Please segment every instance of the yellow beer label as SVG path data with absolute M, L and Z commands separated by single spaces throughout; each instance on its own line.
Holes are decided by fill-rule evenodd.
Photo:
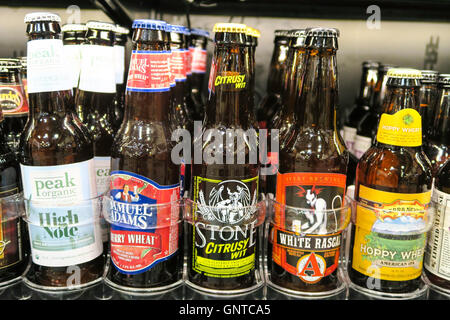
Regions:
M 422 145 L 422 127 L 420 114 L 414 109 L 407 108 L 399 111 L 392 115 L 384 113 L 381 116 L 377 134 L 377 141 L 385 144 L 408 147 L 416 147 Z
M 422 193 L 394 193 L 377 190 L 361 185 L 359 191 L 360 203 L 357 207 L 356 226 L 353 251 L 352 268 L 357 271 L 367 276 L 383 280 L 394 281 L 405 281 L 415 279 L 421 275 L 422 270 L 424 250 L 426 241 L 426 234 L 420 231 L 425 228 L 427 221 L 426 209 L 431 199 L 431 191 Z
M 233 88 L 240 89 L 245 88 L 246 86 L 245 78 L 245 74 L 239 74 L 238 72 L 226 71 L 221 75 L 217 75 L 215 79 L 214 84 L 216 86 L 222 85 L 231 84 Z

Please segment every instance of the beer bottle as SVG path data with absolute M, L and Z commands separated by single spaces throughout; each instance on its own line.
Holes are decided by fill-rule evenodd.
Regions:
M 364 61 L 362 65 L 363 68 L 360 86 L 359 94 L 356 99 L 356 106 L 351 112 L 343 128 L 343 137 L 348 150 L 352 153 L 354 153 L 353 146 L 354 146 L 358 123 L 362 120 L 365 115 L 369 113 L 372 97 L 378 76 L 378 69 L 379 63 L 372 61 Z
M 201 110 L 196 111 L 199 113 L 195 116 L 199 119 L 203 119 L 205 102 L 205 97 L 203 88 L 205 83 L 205 77 L 207 66 L 207 47 L 208 41 L 210 36 L 208 31 L 196 28 L 192 28 L 190 31 L 190 36 L 193 48 L 192 52 L 191 71 L 191 78 L 190 82 L 191 88 L 191 96 L 195 106 L 201 106 Z
M 208 87 L 209 94 L 202 131 L 204 135 L 196 136 L 194 140 L 194 161 L 192 165 L 192 193 L 191 198 L 194 204 L 191 220 L 188 225 L 188 238 L 191 244 L 188 253 L 188 279 L 190 283 L 201 288 L 223 290 L 237 290 L 252 287 L 255 283 L 255 272 L 259 262 L 257 255 L 260 245 L 256 236 L 258 231 L 251 207 L 256 204 L 258 198 L 259 168 L 256 151 L 256 133 L 248 115 L 253 110 L 249 100 L 250 71 L 247 63 L 246 26 L 242 24 L 226 23 L 216 23 L 214 27 L 215 37 L 215 47 Z M 196 154 L 209 154 L 214 153 L 214 159 L 197 159 Z M 235 248 L 234 252 L 222 252 L 218 249 L 227 245 Z M 236 135 L 238 143 L 224 142 L 231 134 Z M 233 207 L 239 204 L 245 212 L 234 212 Z M 245 131 L 247 135 L 248 143 L 239 143 Z M 245 245 L 239 251 L 235 250 L 238 242 Z M 236 157 L 244 161 L 237 163 Z M 219 149 L 218 144 L 225 147 Z M 228 211 L 224 215 L 222 210 Z
M 13 203 L 8 201 L 8 197 L 18 194 L 22 189 L 20 177 L 19 165 L 15 154 L 7 143 L 7 134 L 3 114 L 0 107 L 0 283 L 11 280 L 22 275 L 27 265 L 25 246 L 23 242 L 26 241 L 24 231 L 25 229 L 21 217 L 17 215 L 19 213 Z M 0 61 L 0 65 L 4 63 L 4 61 Z M 5 66 L 0 66 L 1 69 Z
M 139 288 L 159 287 L 177 282 L 181 277 L 182 249 L 179 247 L 177 217 L 173 216 L 170 211 L 157 212 L 157 221 L 146 220 L 147 225 L 153 228 L 139 231 L 147 235 L 156 233 L 160 235 L 160 249 L 150 245 L 136 245 L 131 242 L 126 245 L 117 240 L 135 232 L 140 222 L 127 211 L 127 204 L 142 205 L 166 204 L 180 199 L 180 167 L 171 161 L 171 134 L 169 121 L 170 81 L 168 41 L 169 37 L 167 24 L 163 21 L 142 19 L 133 21 L 132 51 L 125 95 L 125 114 L 121 128 L 115 138 L 112 148 L 110 196 L 117 207 L 115 216 L 122 216 L 128 217 L 130 228 L 119 227 L 111 223 L 111 265 L 109 278 L 116 283 L 123 286 Z M 169 226 L 162 228 L 160 224 L 169 219 Z
M 450 234 L 447 223 L 448 219 L 450 204 L 450 161 L 447 161 L 438 172 L 434 180 L 433 199 L 436 206 L 435 211 L 434 223 L 431 229 L 428 233 L 427 245 L 424 258 L 424 267 L 426 276 L 431 283 L 445 289 L 450 290 L 450 274 L 448 266 L 448 258 L 450 254 L 449 250 L 448 241 Z
M 287 60 L 289 44 L 288 30 L 275 30 L 274 47 L 271 60 L 267 84 L 266 93 L 260 104 L 257 116 L 257 119 L 261 128 L 267 128 L 267 120 L 272 119 L 281 104 L 281 99 L 283 78 L 288 68 Z
M 0 59 L 0 106 L 4 115 L 4 123 L 6 135 L 5 138 L 11 149 L 15 152 L 17 151 L 20 135 L 28 119 L 28 101 L 25 94 L 21 79 L 20 71 L 21 67 L 20 59 Z
M 450 116 L 450 74 L 443 74 L 439 76 L 438 93 L 435 103 L 436 104 L 435 111 L 434 120 L 429 128 L 429 132 L 424 144 L 424 150 L 431 163 L 433 176 L 435 176 L 439 169 L 446 161 L 450 156 L 450 124 L 449 120 Z M 424 120 L 423 123 L 427 123 Z
M 255 60 L 255 56 L 256 48 L 258 44 L 258 40 L 257 40 L 260 36 L 260 31 L 251 27 L 247 26 L 246 33 L 246 44 L 248 52 L 248 61 L 247 61 L 250 72 L 249 88 L 250 90 L 249 99 L 251 99 L 248 105 L 255 106 L 254 98 L 255 100 L 255 67 L 256 69 Z M 254 126 L 257 128 L 258 126 L 256 120 L 255 113 L 256 115 L 256 110 L 250 110 L 249 114 L 250 120 L 255 122 Z
M 98 196 L 105 194 L 109 189 L 109 182 L 111 159 L 111 147 L 115 136 L 114 123 L 115 119 L 114 114 L 114 103 L 116 86 L 115 79 L 115 68 L 111 68 L 114 64 L 114 34 L 115 26 L 109 23 L 93 21 L 89 21 L 86 25 L 87 28 L 86 37 L 87 44 L 83 45 L 80 79 L 78 88 L 76 104 L 77 108 L 90 137 L 92 141 L 94 149 L 94 158 L 95 174 Z M 107 249 L 109 232 L 106 222 L 101 219 L 102 237 L 105 253 Z
M 302 75 L 304 70 L 306 53 L 305 44 L 305 29 L 290 30 L 287 36 L 289 40 L 288 45 L 288 55 L 286 63 L 287 67 L 282 79 L 282 93 L 280 107 L 275 113 L 274 117 L 270 119 L 268 127 L 271 129 L 279 129 L 279 146 L 282 147 L 292 132 L 293 127 L 297 116 L 295 111 L 296 101 L 299 92 L 298 91 L 301 87 Z M 272 174 L 261 178 L 263 181 L 265 177 L 266 185 L 265 192 L 275 195 L 276 191 L 276 171 Z M 278 154 L 274 154 L 270 151 L 270 156 L 268 153 L 269 164 L 273 166 L 277 165 L 277 160 Z M 271 136 L 269 131 L 268 142 L 268 149 L 271 150 L 270 141 L 271 143 Z
M 172 98 L 169 115 L 170 120 L 171 131 L 178 129 L 184 129 L 189 131 L 192 137 L 193 129 L 193 121 L 187 105 L 187 98 L 189 94 L 186 84 L 186 66 L 187 64 L 184 45 L 186 36 L 188 32 L 187 27 L 176 25 L 170 25 L 170 40 L 171 60 L 170 62 L 171 72 L 175 82 L 175 86 L 171 90 L 172 94 Z M 190 164 L 184 164 L 183 162 L 181 170 L 181 197 L 183 193 L 190 188 L 191 168 Z
M 66 287 L 73 277 L 74 270 L 79 276 L 79 284 L 84 284 L 99 279 L 103 271 L 102 243 L 99 225 L 97 221 L 96 203 L 89 201 L 97 196 L 95 180 L 93 145 L 74 122 L 70 112 L 73 107 L 72 88 L 64 57 L 59 15 L 45 12 L 36 12 L 25 15 L 28 38 L 27 48 L 28 86 L 30 109 L 30 117 L 20 138 L 20 163 L 26 203 L 32 258 L 32 263 L 26 278 L 37 285 L 56 287 Z M 53 235 L 47 234 L 49 229 Z
M 339 32 L 336 28 L 310 28 L 305 30 L 305 60 L 302 74 L 298 79 L 303 79 L 295 107 L 296 116 L 292 136 L 289 140 L 281 144 L 279 158 L 279 168 L 276 185 L 276 201 L 281 204 L 301 208 L 317 209 L 313 224 L 310 220 L 309 233 L 328 233 L 322 231 L 325 225 L 314 226 L 320 218 L 320 209 L 337 209 L 342 207 L 344 201 L 348 160 L 348 152 L 340 141 L 336 126 L 336 106 L 338 99 L 338 80 L 336 54 Z M 341 232 L 326 235 L 332 244 L 325 249 L 317 251 L 283 244 L 275 237 L 269 240 L 268 260 L 271 270 L 271 279 L 273 283 L 292 290 L 314 292 L 334 290 L 338 287 L 337 270 Z M 293 229 L 294 225 L 289 225 L 295 217 L 289 217 L 289 210 L 280 210 L 275 212 L 274 220 L 276 233 Z M 299 237 L 308 239 L 314 237 L 308 233 Z
M 421 82 L 420 99 L 420 112 L 422 119 L 422 133 L 424 141 L 426 141 L 432 127 L 435 113 L 436 109 L 436 103 L 438 91 L 438 78 L 439 74 L 437 71 L 429 70 L 421 70 L 422 76 Z
M 195 121 L 203 121 L 204 115 L 204 106 L 194 100 L 192 92 L 192 83 L 193 79 L 192 72 L 192 55 L 194 51 L 193 42 L 193 38 L 189 29 L 185 36 L 185 40 L 184 47 L 185 51 L 186 69 L 186 81 L 185 85 L 187 88 L 188 95 L 186 97 L 186 102 L 190 115 L 191 113 L 191 118 Z
M 381 111 L 383 100 L 385 95 L 387 78 L 386 74 L 389 69 L 397 66 L 389 64 L 380 64 L 378 70 L 378 75 L 376 84 L 374 89 L 372 102 L 370 104 L 369 111 L 360 121 L 357 126 L 357 131 L 354 146 L 354 154 L 358 160 L 370 147 L 376 135 L 378 120 Z
M 87 43 L 86 36 L 87 26 L 83 24 L 66 24 L 61 27 L 64 47 L 64 53 L 68 61 L 68 65 L 70 69 L 65 72 L 68 72 L 71 79 L 73 91 L 75 95 L 78 85 L 81 67 L 81 45 Z
M 361 158 L 358 163 L 355 187 L 355 199 L 366 206 L 358 205 L 356 215 L 356 224 L 352 228 L 352 245 L 350 250 L 349 275 L 352 282 L 362 287 L 378 291 L 392 293 L 404 293 L 411 292 L 419 288 L 422 269 L 423 251 L 425 244 L 425 233 L 418 231 L 424 216 L 424 211 L 431 199 L 431 166 L 422 149 L 421 117 L 419 113 L 420 103 L 420 70 L 393 68 L 388 71 L 387 90 L 379 123 L 375 142 Z M 415 252 L 411 255 L 403 254 L 405 252 Z M 382 256 L 377 252 L 390 253 Z M 376 206 L 380 211 L 372 211 Z M 398 212 L 394 217 L 392 212 Z
M 113 126 L 115 133 L 119 129 L 123 119 L 124 108 L 125 90 L 124 78 L 125 68 L 125 49 L 129 32 L 129 29 L 116 24 L 114 31 L 115 32 L 114 49 L 115 73 L 116 93 L 114 103 L 114 122 Z

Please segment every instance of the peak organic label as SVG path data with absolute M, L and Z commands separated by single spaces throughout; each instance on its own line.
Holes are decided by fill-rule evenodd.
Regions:
M 6 86 L 0 85 L 0 104 L 2 111 L 5 115 L 9 115 L 28 114 L 28 103 L 26 97 L 25 99 L 23 88 L 19 85 L 8 85 Z
M 148 178 L 126 171 L 112 171 L 110 193 L 112 199 L 110 211 L 111 229 L 111 260 L 113 264 L 122 274 L 137 274 L 147 271 L 157 264 L 168 259 L 178 251 L 179 229 L 179 207 L 169 204 L 180 199 L 180 184 L 162 186 Z M 152 205 L 168 204 L 158 208 Z
M 352 265 L 353 269 L 367 276 L 383 280 L 396 281 L 405 281 L 414 279 L 421 276 L 426 236 L 424 232 L 427 222 L 426 210 L 431 199 L 431 192 L 404 194 L 406 193 L 394 193 L 376 190 L 360 184 L 359 189 L 360 202 L 364 205 L 357 205 Z
M 416 110 L 409 108 L 398 111 L 393 115 L 382 113 L 380 120 L 377 135 L 377 141 L 385 144 L 408 147 L 416 147 L 422 145 L 422 122 L 420 114 Z

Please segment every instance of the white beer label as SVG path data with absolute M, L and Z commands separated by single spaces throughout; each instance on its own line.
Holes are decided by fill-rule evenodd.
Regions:
M 44 39 L 42 40 L 32 40 L 27 42 L 27 79 L 28 93 L 49 92 L 65 90 L 71 90 L 72 86 L 69 73 L 67 72 L 68 66 L 67 58 L 64 53 L 63 44 L 62 40 L 56 39 Z
M 64 53 L 68 61 L 68 67 L 66 72 L 69 74 L 71 85 L 72 83 L 72 88 L 77 88 L 80 74 L 81 64 L 81 45 L 64 45 Z
M 110 157 L 96 157 L 94 158 L 95 164 L 95 175 L 96 179 L 97 191 L 98 196 L 102 195 L 106 192 L 109 191 L 110 177 L 110 173 L 111 159 Z
M 450 281 L 450 195 L 436 189 L 433 189 L 432 199 L 436 206 L 435 211 L 434 223 L 431 229 L 428 233 L 428 237 L 424 260 L 424 267 L 431 273 L 449 281 Z
M 123 84 L 124 82 L 125 62 L 125 47 L 123 46 L 114 46 L 114 50 L 115 56 L 114 54 L 115 64 L 115 80 L 116 84 Z
M 355 142 L 353 147 L 353 151 L 355 155 L 358 159 L 361 158 L 364 153 L 370 148 L 372 143 L 372 139 L 368 137 L 357 135 L 356 134 Z
M 75 265 L 91 261 L 100 255 L 103 250 L 99 218 L 99 202 L 94 199 L 97 195 L 94 172 L 94 159 L 66 165 L 48 166 L 35 166 L 21 165 L 21 169 L 28 225 L 29 229 L 31 249 L 33 262 L 39 265 L 51 267 L 61 267 Z
M 347 148 L 349 151 L 350 152 L 354 153 L 354 151 L 353 149 L 356 136 L 357 129 L 352 127 L 344 126 L 343 129 L 344 129 L 344 133 L 343 138 Z
M 81 69 L 80 76 L 79 89 L 85 91 L 107 93 L 115 93 L 116 89 L 115 78 L 115 60 L 114 47 L 97 45 L 82 45 L 82 52 Z

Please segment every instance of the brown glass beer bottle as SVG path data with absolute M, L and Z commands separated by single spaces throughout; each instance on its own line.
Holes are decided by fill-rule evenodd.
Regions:
M 442 74 L 439 76 L 438 87 L 438 92 L 434 107 L 435 111 L 434 120 L 429 128 L 424 144 L 424 150 L 431 163 L 433 176 L 435 176 L 440 168 L 450 157 L 450 124 L 449 120 L 450 116 L 450 74 Z
M 437 96 L 438 92 L 438 80 L 439 72 L 432 70 L 421 70 L 422 77 L 421 81 L 420 100 L 420 112 L 422 119 L 422 131 L 424 142 L 426 141 L 432 127 L 436 109 Z
M 252 287 L 255 283 L 255 271 L 258 267 L 258 252 L 260 244 L 256 236 L 258 228 L 250 207 L 256 204 L 258 198 L 259 168 L 256 151 L 256 132 L 248 115 L 252 110 L 250 95 L 250 71 L 247 63 L 246 26 L 242 24 L 218 23 L 214 26 L 215 38 L 215 46 L 208 87 L 209 96 L 202 130 L 203 134 L 194 138 L 194 161 L 192 165 L 192 193 L 191 198 L 194 203 L 192 219 L 188 224 L 188 232 L 187 236 L 190 247 L 188 251 L 188 281 L 196 287 L 217 290 L 237 290 Z M 243 135 L 246 131 L 249 143 L 242 143 Z M 223 252 L 219 249 L 226 246 L 234 249 Z M 235 204 L 245 208 L 236 213 Z M 245 160 L 240 164 L 237 159 Z M 203 155 L 201 159 L 197 159 L 199 155 Z M 233 133 L 239 142 L 235 141 Z
M 287 289 L 311 292 L 329 291 L 338 288 L 337 270 L 340 251 L 341 232 L 334 233 L 326 230 L 326 225 L 322 210 L 338 209 L 342 207 L 344 201 L 348 160 L 348 153 L 345 147 L 340 141 L 336 126 L 336 106 L 338 99 L 338 80 L 336 54 L 338 47 L 339 30 L 332 28 L 310 28 L 305 30 L 305 59 L 302 75 L 297 77 L 302 80 L 295 107 L 295 121 L 290 138 L 281 143 L 279 158 L 279 170 L 277 175 L 275 200 L 280 204 L 300 208 L 315 209 L 313 220 L 302 224 L 309 224 L 306 234 L 297 236 L 305 239 L 303 247 L 283 242 L 277 236 L 269 237 L 268 261 L 271 272 L 271 282 Z M 294 230 L 294 218 L 289 215 L 290 210 L 275 210 L 273 219 L 274 225 L 270 234 L 288 233 Z M 327 234 L 329 245 L 321 250 L 308 249 L 307 244 L 312 233 Z
M 115 133 L 119 129 L 122 123 L 124 112 L 124 106 L 125 92 L 126 86 L 124 82 L 125 68 L 125 59 L 126 45 L 128 38 L 129 30 L 126 28 L 116 24 L 114 31 L 115 34 L 114 47 L 115 75 L 116 93 L 114 101 L 114 122 L 113 126 Z
M 97 196 L 95 179 L 93 146 L 74 121 L 71 115 L 73 104 L 71 91 L 72 87 L 64 57 L 59 16 L 51 13 L 38 12 L 25 15 L 28 39 L 27 47 L 28 87 L 30 107 L 30 117 L 20 139 L 20 161 L 32 256 L 32 263 L 26 279 L 37 285 L 55 287 L 63 287 L 71 285 L 80 285 L 99 279 L 103 271 L 102 243 L 96 204 L 90 200 Z M 79 275 L 74 277 L 74 271 Z
M 168 26 L 164 21 L 140 19 L 134 21 L 132 38 L 133 46 L 129 69 L 125 99 L 125 113 L 123 123 L 114 141 L 112 148 L 110 196 L 117 208 L 111 218 L 111 266 L 108 278 L 117 284 L 128 287 L 141 288 L 158 287 L 173 284 L 181 279 L 182 248 L 179 241 L 178 215 L 173 215 L 173 210 L 156 210 L 157 220 L 148 215 L 137 218 L 136 210 L 145 210 L 145 206 L 171 203 L 180 199 L 180 167 L 172 162 L 171 157 L 172 144 L 169 119 L 170 99 L 169 40 Z M 158 246 L 147 243 L 133 243 L 137 238 L 127 236 L 136 232 L 145 236 L 157 234 L 160 240 Z M 126 237 L 130 241 L 125 244 L 119 240 Z M 141 218 L 145 227 L 141 229 Z
M 81 45 L 87 43 L 86 37 L 86 33 L 88 29 L 86 25 L 82 24 L 66 24 L 61 27 L 64 47 L 64 53 L 66 58 L 69 62 L 69 70 L 66 71 L 70 74 L 70 76 L 72 83 L 73 93 L 75 96 L 78 85 L 81 67 Z
M 369 207 L 357 206 L 355 223 L 352 227 L 352 243 L 350 251 L 349 276 L 352 282 L 362 287 L 376 291 L 394 293 L 404 293 L 411 292 L 419 288 L 422 269 L 423 253 L 425 245 L 425 234 L 420 227 L 424 219 L 425 208 L 429 205 L 431 197 L 431 167 L 428 159 L 422 150 L 421 118 L 419 113 L 420 103 L 420 70 L 393 68 L 388 71 L 387 90 L 382 112 L 378 125 L 376 140 L 369 150 L 362 156 L 358 163 L 355 187 L 355 199 Z M 398 213 L 392 216 L 392 211 Z

